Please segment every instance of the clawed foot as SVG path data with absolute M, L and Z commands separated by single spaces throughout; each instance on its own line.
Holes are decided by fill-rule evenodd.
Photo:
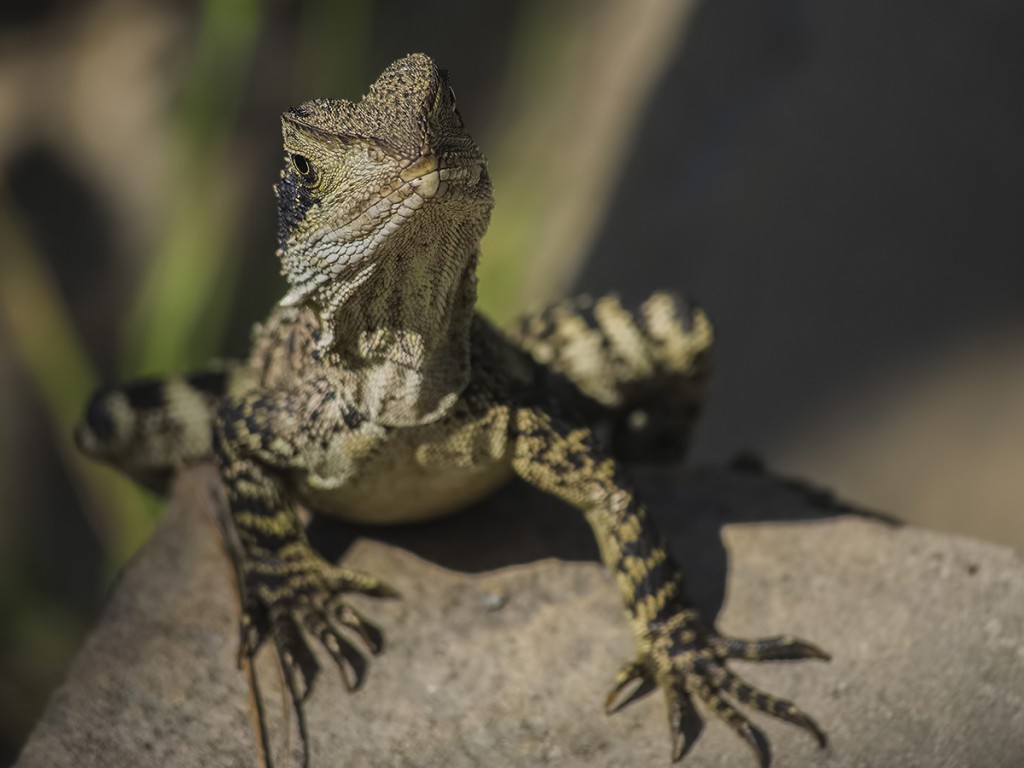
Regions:
M 270 639 L 276 650 L 297 718 L 304 751 L 304 764 L 308 762 L 308 738 L 302 704 L 309 697 L 320 668 L 307 638 L 316 638 L 340 668 L 346 687 L 351 691 L 361 686 L 367 666 L 366 658 L 339 629 L 346 628 L 358 637 L 374 656 L 384 648 L 382 632 L 342 599 L 345 593 L 357 593 L 378 597 L 397 597 L 398 593 L 374 577 L 360 572 L 334 566 L 309 553 L 294 558 L 275 557 L 247 562 L 243 577 L 243 607 L 239 653 L 239 660 L 251 658 L 266 639 Z
M 797 725 L 811 733 L 823 748 L 828 739 L 813 719 L 791 702 L 760 691 L 730 671 L 725 664 L 728 659 L 763 660 L 830 659 L 827 654 L 812 644 L 790 636 L 780 636 L 749 641 L 723 637 L 698 626 L 696 616 L 691 610 L 677 615 L 670 625 L 652 629 L 641 642 L 641 652 L 638 658 L 621 669 L 606 700 L 606 711 L 613 712 L 632 697 L 619 698 L 623 691 L 635 683 L 660 686 L 666 696 L 673 741 L 672 760 L 679 761 L 694 743 L 702 728 L 702 723 L 693 706 L 693 696 L 699 698 L 751 746 L 762 768 L 768 768 L 771 762 L 770 748 L 765 735 L 725 698 L 727 694 L 740 703 Z

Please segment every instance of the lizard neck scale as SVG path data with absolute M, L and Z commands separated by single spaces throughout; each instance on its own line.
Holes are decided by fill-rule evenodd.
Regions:
M 279 256 L 291 289 L 281 303 L 286 306 L 308 303 L 315 309 L 322 325 L 317 350 L 324 362 L 346 370 L 351 394 L 371 421 L 386 426 L 410 426 L 436 421 L 448 412 L 469 381 L 469 332 L 476 295 L 475 267 L 493 201 L 484 158 L 463 127 L 446 74 L 423 55 L 411 55 L 387 68 L 360 102 L 324 100 L 309 102 L 285 114 L 282 122 L 287 162 L 277 189 L 279 205 Z
M 430 227 L 432 217 L 428 205 L 419 216 L 430 237 L 420 237 L 420 228 L 412 226 L 395 233 L 360 277 L 358 286 L 347 292 L 348 283 L 337 286 L 341 291 L 327 289 L 320 321 L 330 348 L 321 353 L 327 360 L 343 361 L 345 368 L 354 374 L 355 396 L 374 422 L 390 426 L 408 426 L 437 420 L 449 410 L 466 386 L 470 376 L 469 335 L 476 296 L 476 268 L 479 236 L 472 225 Z

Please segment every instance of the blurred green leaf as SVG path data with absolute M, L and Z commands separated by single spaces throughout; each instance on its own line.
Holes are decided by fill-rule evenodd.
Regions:
M 238 218 L 240 174 L 232 167 L 229 143 L 245 90 L 244 86 L 263 19 L 263 0 L 207 0 L 203 5 L 196 51 L 184 84 L 174 147 L 176 175 L 166 236 L 153 257 L 125 327 L 125 373 L 164 372 L 204 363 L 218 348 L 223 331 L 223 314 L 204 315 L 204 309 L 214 301 L 230 305 L 237 259 L 228 246 Z
M 53 442 L 79 494 L 90 525 L 104 548 L 111 572 L 128 558 L 147 537 L 153 526 L 152 504 L 134 484 L 112 472 L 97 472 L 95 465 L 80 455 L 70 439 L 83 404 L 96 386 L 96 378 L 61 298 L 60 292 L 47 267 L 33 247 L 8 198 L 5 194 L 0 200 L 0 322 L 44 402 L 49 415 Z

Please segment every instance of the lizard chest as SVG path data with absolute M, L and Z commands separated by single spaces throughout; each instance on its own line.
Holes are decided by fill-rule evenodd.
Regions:
M 442 516 L 490 493 L 513 476 L 508 441 L 509 409 L 494 392 L 496 383 L 476 369 L 470 384 L 446 415 L 434 422 L 410 427 L 384 427 L 365 418 L 359 407 L 345 407 L 343 403 L 362 403 L 359 377 L 347 376 L 344 367 L 323 371 L 321 376 L 311 375 L 309 362 L 314 355 L 318 321 L 308 308 L 277 310 L 258 332 L 250 364 L 259 386 L 267 390 L 294 389 L 296 380 L 306 380 L 302 387 L 307 394 L 295 408 L 286 431 L 294 436 L 303 469 L 292 476 L 292 486 L 300 500 L 317 513 L 369 524 L 399 524 Z M 502 360 L 479 365 L 480 370 L 518 371 L 515 366 Z M 505 347 L 488 338 L 488 349 L 501 350 Z
M 499 409 L 477 418 L 470 418 L 458 409 L 452 416 L 432 424 L 399 429 L 389 429 L 370 424 L 325 446 L 308 463 L 309 469 L 297 482 L 300 498 L 315 512 L 362 523 L 377 524 L 400 524 L 433 518 L 452 512 L 486 495 L 510 479 L 512 472 L 507 439 L 507 415 Z

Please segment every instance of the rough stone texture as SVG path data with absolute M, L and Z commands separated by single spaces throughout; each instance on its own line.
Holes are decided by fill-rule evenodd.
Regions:
M 794 727 L 757 717 L 773 743 L 777 766 L 1020 766 L 1024 756 L 1024 558 L 1008 549 L 815 505 L 815 497 L 770 476 L 706 470 L 686 474 L 651 470 L 640 479 L 704 610 L 719 615 L 720 628 L 740 636 L 795 632 L 833 652 L 834 661 L 736 666 L 750 681 L 801 703 L 830 732 L 831 746 L 824 752 Z M 394 531 L 362 529 L 345 562 L 386 576 L 405 596 L 401 601 L 354 600 L 386 630 L 390 645 L 372 664 L 366 687 L 347 695 L 335 670 L 325 666 L 308 706 L 314 766 L 585 766 L 669 765 L 669 743 L 662 698 L 655 692 L 608 718 L 601 710 L 602 697 L 618 665 L 632 656 L 631 640 L 613 583 L 594 560 L 595 549 L 581 517 L 517 485 L 465 515 Z M 259 764 L 247 677 L 235 667 L 238 607 L 230 567 L 210 512 L 217 498 L 213 472 L 201 467 L 181 478 L 165 521 L 146 549 L 128 566 L 92 636 L 19 758 L 21 768 L 75 766 L 251 766 Z M 746 745 L 711 720 L 684 764 L 691 767 L 755 765 Z M 257 664 L 278 765 L 298 764 L 297 739 L 285 743 L 279 679 L 265 651 Z M 329 553 L 338 554 L 347 540 L 336 525 L 315 524 L 311 535 Z

